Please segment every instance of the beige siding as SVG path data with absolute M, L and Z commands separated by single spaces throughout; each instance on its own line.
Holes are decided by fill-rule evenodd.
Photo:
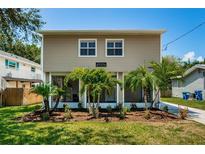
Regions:
M 127 36 L 90 36 L 84 35 L 86 36 L 55 35 L 57 36 L 44 36 L 43 66 L 44 72 L 67 72 L 71 71 L 76 67 L 87 67 L 94 68 L 97 61 L 98 62 L 107 62 L 107 70 L 114 72 L 125 72 L 130 71 L 136 69 L 140 65 L 149 63 L 151 61 L 155 61 L 160 62 L 160 35 L 149 35 Z M 83 38 L 92 38 L 97 39 L 97 57 L 78 57 L 78 40 Z M 124 39 L 124 57 L 117 57 L 119 58 L 113 57 L 113 58 L 105 56 L 105 39 L 109 38 Z

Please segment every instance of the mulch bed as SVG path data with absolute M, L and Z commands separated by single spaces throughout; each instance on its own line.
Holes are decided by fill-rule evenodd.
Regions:
M 175 115 L 171 114 L 164 111 L 159 110 L 155 109 L 151 109 L 153 110 L 150 110 L 150 119 L 146 119 L 145 116 L 145 111 L 135 111 L 127 112 L 127 113 L 124 119 L 120 119 L 119 116 L 119 112 L 112 112 L 112 114 L 108 113 L 104 111 L 100 112 L 100 114 L 99 118 L 96 119 L 91 116 L 93 115 L 89 115 L 89 113 L 85 111 L 72 111 L 72 117 L 74 117 L 70 119 L 66 119 L 64 116 L 64 112 L 54 112 L 50 115 L 48 120 L 46 121 L 55 122 L 62 122 L 69 121 L 73 122 L 78 121 L 92 121 L 107 122 L 116 121 L 114 122 L 121 121 L 140 121 L 159 122 L 164 122 L 176 120 L 181 120 Z M 36 112 L 30 113 L 25 115 L 21 117 L 17 117 L 16 120 L 23 122 L 37 122 L 44 121 L 41 116 L 42 112 L 38 111 Z

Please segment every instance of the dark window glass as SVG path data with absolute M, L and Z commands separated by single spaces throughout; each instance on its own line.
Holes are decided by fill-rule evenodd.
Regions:
M 107 45 L 108 48 L 113 48 L 114 47 L 114 43 L 112 42 L 108 42 Z
M 89 49 L 89 53 L 87 54 L 91 55 L 95 55 L 95 49 Z
M 87 49 L 81 49 L 80 52 L 81 55 L 87 55 Z
M 95 47 L 95 42 L 89 42 L 89 47 L 93 47 L 91 48 Z
M 114 49 L 109 49 L 106 51 L 108 51 L 107 55 L 114 55 Z
M 115 47 L 122 47 L 122 42 L 116 42 L 115 45 Z
M 122 55 L 122 49 L 115 49 L 115 55 Z
M 87 42 L 81 42 L 81 47 L 87 47 Z

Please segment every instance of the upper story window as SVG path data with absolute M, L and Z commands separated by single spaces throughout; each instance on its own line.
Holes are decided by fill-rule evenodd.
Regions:
M 97 55 L 97 39 L 79 39 L 79 47 L 78 56 L 81 57 L 96 57 Z
M 106 39 L 106 56 L 109 57 L 123 57 L 124 55 L 124 39 Z
M 5 60 L 5 64 L 6 68 L 8 68 L 19 69 L 19 63 L 17 62 L 6 59 Z
M 31 72 L 35 72 L 36 71 L 35 67 L 31 67 Z

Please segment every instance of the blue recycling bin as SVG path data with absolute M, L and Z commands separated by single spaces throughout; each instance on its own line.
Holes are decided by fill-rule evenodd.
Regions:
M 200 90 L 196 90 L 195 93 L 195 98 L 198 100 L 203 100 L 202 93 L 202 91 Z
M 182 95 L 183 93 L 183 98 L 184 100 L 188 100 L 190 95 L 190 93 L 188 92 L 183 92 Z

